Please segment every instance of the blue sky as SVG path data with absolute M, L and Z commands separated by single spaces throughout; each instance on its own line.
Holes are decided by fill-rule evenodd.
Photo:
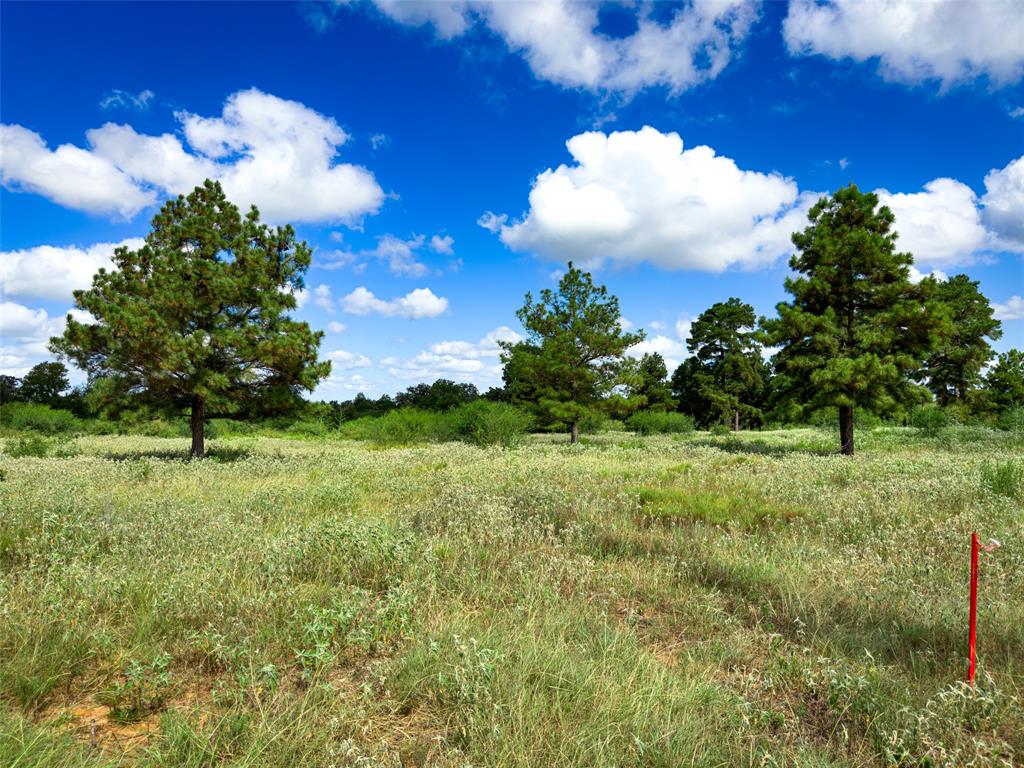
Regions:
M 919 272 L 968 273 L 996 305 L 1005 329 L 995 348 L 1024 347 L 1024 17 L 1019 3 L 894 3 L 890 10 L 861 3 L 777 3 L 611 4 L 498 2 L 380 3 L 4 3 L 0 8 L 3 296 L 1 369 L 17 375 L 46 356 L 45 339 L 62 325 L 71 297 L 117 243 L 143 236 L 159 202 L 208 175 L 220 178 L 237 203 L 258 202 L 266 220 L 292 223 L 316 250 L 299 316 L 327 332 L 322 348 L 336 370 L 316 396 L 342 400 L 361 390 L 373 395 L 443 376 L 488 387 L 501 379 L 494 341 L 521 332 L 514 314 L 526 291 L 550 286 L 568 257 L 589 265 L 620 299 L 625 318 L 649 333 L 645 346 L 676 363 L 684 357 L 687 322 L 715 301 L 738 295 L 766 315 L 783 299 L 789 236 L 817 195 L 850 182 L 879 192 L 896 213 L 902 246 L 914 253 Z

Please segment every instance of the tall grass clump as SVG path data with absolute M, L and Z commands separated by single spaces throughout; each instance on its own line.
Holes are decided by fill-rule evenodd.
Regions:
M 455 439 L 457 435 L 455 420 L 451 413 L 442 413 L 409 408 L 401 408 L 379 417 L 366 417 L 354 420 L 345 425 L 343 432 L 345 436 L 387 446 L 435 442 L 443 442 Z
M 1024 435 L 1024 407 L 1018 407 L 1007 410 L 1000 414 L 996 422 L 997 427 L 1002 430 Z
M 641 411 L 630 416 L 625 423 L 628 428 L 640 435 L 689 433 L 694 431 L 695 426 L 692 416 L 675 412 L 663 412 Z
M 989 461 L 982 465 L 981 470 L 983 484 L 994 494 L 1014 498 L 1024 498 L 1024 464 L 1012 461 L 995 463 Z
M 48 406 L 34 403 L 8 403 L 0 407 L 0 424 L 10 429 L 17 430 L 30 430 L 46 434 L 57 434 L 81 431 L 83 425 L 82 421 L 67 411 L 53 409 Z
M 519 444 L 532 424 L 532 416 L 510 404 L 479 400 L 457 408 L 451 412 L 460 439 L 479 446 L 495 446 L 512 447 Z

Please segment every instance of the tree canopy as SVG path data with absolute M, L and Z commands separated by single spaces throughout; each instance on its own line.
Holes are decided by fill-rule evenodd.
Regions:
M 819 200 L 809 211 L 810 226 L 792 236 L 798 252 L 789 261 L 797 275 L 786 279 L 785 286 L 793 300 L 776 305 L 780 317 L 764 321 L 765 342 L 781 348 L 774 358 L 781 391 L 807 408 L 838 407 L 841 451 L 846 454 L 854 454 L 854 409 L 862 406 L 878 413 L 921 399 L 911 379 L 948 325 L 944 309 L 908 279 L 912 255 L 897 251 L 892 210 L 879 205 L 875 193 L 863 193 L 853 184 Z
M 506 388 L 512 401 L 533 403 L 551 417 L 569 425 L 572 443 L 578 442 L 580 419 L 622 382 L 630 364 L 624 358 L 625 350 L 644 339 L 644 332 L 628 332 L 622 329 L 618 298 L 609 294 L 605 286 L 595 285 L 590 274 L 577 268 L 570 262 L 557 290 L 543 289 L 536 302 L 529 292 L 517 315 L 527 332 L 528 340 L 517 344 L 503 343 Z
M 255 400 L 286 401 L 313 387 L 330 372 L 330 363 L 316 360 L 322 334 L 289 317 L 311 260 L 311 248 L 297 241 L 292 226 L 270 227 L 261 223 L 255 206 L 244 216 L 227 200 L 219 183 L 207 181 L 188 195 L 169 200 L 155 217 L 144 244 L 135 251 L 122 246 L 115 251 L 112 271 L 102 269 L 94 276 L 91 289 L 75 291 L 75 307 L 91 314 L 92 322 L 79 322 L 69 315 L 64 336 L 52 338 L 50 348 L 75 362 L 92 377 L 107 377 L 118 394 L 139 394 L 163 407 L 190 408 L 192 417 L 192 456 L 204 455 L 203 426 L 211 411 L 230 413 Z
M 965 403 L 981 381 L 981 370 L 994 354 L 989 342 L 1002 336 L 1001 323 L 995 318 L 989 300 L 980 292 L 978 281 L 973 281 L 966 275 L 960 274 L 943 281 L 930 277 L 922 281 L 922 288 L 931 298 L 945 305 L 950 322 L 937 346 L 926 359 L 924 373 L 927 378 L 927 384 L 941 406 L 946 406 L 954 402 Z

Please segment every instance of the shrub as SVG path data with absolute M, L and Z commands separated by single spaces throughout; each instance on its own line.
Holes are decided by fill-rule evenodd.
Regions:
M 679 433 L 686 433 L 691 432 L 695 429 L 693 417 L 685 414 L 674 412 L 663 412 L 641 411 L 630 416 L 626 423 L 629 428 L 640 435 Z
M 1024 498 L 1024 465 L 1011 461 L 999 463 L 986 463 L 982 465 L 981 471 L 983 484 L 993 493 L 1011 498 Z
M 500 445 L 506 447 L 511 447 L 519 443 L 532 424 L 532 416 L 509 404 L 479 400 L 460 407 L 451 412 L 459 437 L 468 442 L 482 446 Z
M 935 404 L 929 404 L 918 407 L 910 415 L 910 425 L 918 429 L 923 436 L 934 437 L 939 435 L 950 425 L 951 421 L 949 414 L 944 410 Z
M 1002 430 L 1018 433 L 1024 433 L 1024 407 L 1016 407 L 1002 412 L 999 416 L 996 423 L 998 428 Z
M 711 426 L 709 431 L 712 435 L 717 436 L 722 436 L 729 435 L 732 431 L 730 427 L 724 424 L 719 423 Z
M 50 447 L 49 441 L 39 436 L 22 437 L 15 442 L 6 446 L 6 453 L 13 458 L 28 457 L 33 457 L 42 458 L 48 455 Z
M 0 421 L 3 425 L 16 430 L 31 430 L 46 434 L 57 434 L 78 431 L 82 430 L 82 422 L 70 412 L 53 409 L 48 406 L 34 403 L 9 403 L 0 407 Z
M 399 408 L 380 417 L 366 417 L 352 421 L 345 425 L 342 430 L 345 435 L 357 439 L 368 440 L 379 445 L 404 445 L 427 442 L 440 442 L 455 439 L 456 435 L 455 420 L 451 413 L 440 413 L 408 408 Z

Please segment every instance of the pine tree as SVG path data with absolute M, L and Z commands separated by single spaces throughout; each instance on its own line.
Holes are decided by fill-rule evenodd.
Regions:
M 644 399 L 640 407 L 646 410 L 664 412 L 673 408 L 674 404 L 670 387 L 667 381 L 668 373 L 665 361 L 661 354 L 655 352 L 644 354 L 639 363 L 636 373 L 636 380 L 631 393 L 633 397 Z
M 571 443 L 578 443 L 580 419 L 623 380 L 623 374 L 629 366 L 624 357 L 625 350 L 644 339 L 643 332 L 629 333 L 622 330 L 618 299 L 608 293 L 606 287 L 595 285 L 590 274 L 576 268 L 570 262 L 557 290 L 543 289 L 537 302 L 528 292 L 523 307 L 516 313 L 528 334 L 528 341 L 517 344 L 503 343 L 507 387 L 511 382 L 510 394 L 515 398 L 514 390 L 529 394 L 541 408 L 557 419 L 570 425 Z
M 734 297 L 724 302 L 718 302 L 703 312 L 692 325 L 687 346 L 700 364 L 695 373 L 697 386 L 702 396 L 724 421 L 731 423 L 735 430 L 739 430 L 741 416 L 758 417 L 761 412 L 759 405 L 766 382 L 764 376 L 765 369 L 757 336 L 757 319 L 753 307 Z
M 95 322 L 79 322 L 69 315 L 64 335 L 51 340 L 51 348 L 75 362 L 92 377 L 107 377 L 120 393 L 141 395 L 161 407 L 191 409 L 192 457 L 204 456 L 204 423 L 213 410 L 229 414 L 252 400 L 294 397 L 300 389 L 310 390 L 330 372 L 330 362 L 317 362 L 317 349 L 323 334 L 287 315 L 296 305 L 295 292 L 303 288 L 303 276 L 311 261 L 311 251 L 304 242 L 297 242 L 291 225 L 272 229 L 261 223 L 255 206 L 244 216 L 227 200 L 219 183 L 207 181 L 188 195 L 168 201 L 152 221 L 152 229 L 138 251 L 122 247 L 115 250 L 113 271 L 99 270 L 90 289 L 75 291 L 75 307 L 90 313 Z
M 928 385 L 940 405 L 946 406 L 954 402 L 965 403 L 981 381 L 981 370 L 994 354 L 987 340 L 997 340 L 1002 336 L 1001 323 L 993 317 L 993 310 L 987 298 L 980 291 L 978 281 L 972 281 L 967 275 L 960 274 L 941 282 L 930 277 L 922 281 L 921 288 L 935 300 L 944 303 L 951 321 L 949 331 L 926 360 L 924 373 L 927 377 Z
M 879 207 L 877 196 L 851 185 L 817 202 L 809 212 L 810 226 L 792 237 L 798 252 L 789 262 L 796 274 L 784 283 L 793 300 L 776 305 L 780 317 L 764 322 L 765 342 L 782 347 L 775 357 L 779 390 L 809 410 L 825 407 L 838 407 L 841 452 L 848 455 L 854 454 L 854 412 L 859 406 L 880 413 L 920 399 L 920 390 L 911 380 L 948 326 L 945 311 L 908 280 L 912 254 L 897 252 L 893 213 L 885 206 Z

